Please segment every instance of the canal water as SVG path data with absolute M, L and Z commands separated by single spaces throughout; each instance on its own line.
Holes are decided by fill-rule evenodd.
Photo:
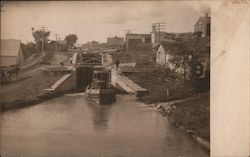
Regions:
M 100 106 L 93 103 L 81 95 L 66 95 L 29 107 L 1 113 L 0 118 L 1 125 L 0 148 L 2 157 L 95 157 L 205 157 L 209 156 L 208 152 L 198 144 L 190 137 L 169 124 L 167 118 L 162 116 L 154 110 L 149 108 L 145 105 L 136 101 L 134 97 L 127 95 L 118 95 L 116 103 L 106 106 Z

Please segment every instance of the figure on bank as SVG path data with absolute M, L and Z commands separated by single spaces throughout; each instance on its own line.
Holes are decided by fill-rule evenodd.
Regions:
M 120 63 L 119 59 L 117 60 L 116 61 L 116 69 L 118 69 Z

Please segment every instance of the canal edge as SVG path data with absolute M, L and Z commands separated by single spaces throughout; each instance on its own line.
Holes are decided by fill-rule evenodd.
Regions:
M 168 109 L 178 103 L 185 102 L 189 101 L 187 100 L 191 100 L 195 99 L 196 96 L 195 96 L 184 99 L 180 99 L 166 102 L 162 102 L 152 105 L 148 106 L 152 108 L 153 108 L 161 114 L 161 116 L 168 116 L 167 119 L 169 120 L 169 121 L 174 127 L 179 129 L 179 131 L 184 132 L 191 136 L 195 141 L 203 147 L 210 151 L 210 142 L 209 142 L 205 139 L 195 135 L 193 130 L 186 129 L 183 125 L 179 126 L 175 126 L 174 123 L 174 119 L 170 117 L 168 115 Z

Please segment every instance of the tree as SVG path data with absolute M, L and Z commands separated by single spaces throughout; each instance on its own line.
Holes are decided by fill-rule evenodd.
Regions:
M 70 34 L 66 36 L 65 39 L 68 46 L 75 46 L 73 45 L 77 42 L 78 38 L 75 34 Z
M 26 44 L 22 43 L 21 44 L 23 54 L 25 59 L 31 56 L 31 55 L 35 53 L 39 53 L 38 45 L 32 42 L 30 42 Z
M 37 30 L 36 31 L 33 27 L 32 30 L 32 36 L 33 36 L 35 41 L 39 47 L 40 51 L 42 48 L 42 42 L 44 45 L 45 50 L 48 44 L 49 39 L 48 38 L 50 34 L 50 31 L 46 31 L 41 29 Z

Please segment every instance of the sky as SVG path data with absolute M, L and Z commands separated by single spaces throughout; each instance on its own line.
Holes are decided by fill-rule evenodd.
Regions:
M 31 28 L 39 29 L 41 26 L 45 26 L 51 32 L 50 39 L 55 40 L 55 34 L 59 34 L 60 39 L 64 39 L 67 34 L 75 34 L 79 37 L 77 43 L 81 44 L 93 40 L 106 43 L 107 37 L 117 36 L 121 37 L 125 37 L 125 30 L 132 30 L 133 33 L 150 33 L 152 29 L 152 23 L 161 22 L 166 23 L 166 32 L 193 32 L 195 23 L 200 16 L 204 16 L 207 11 L 209 14 L 209 4 L 205 1 L 67 1 L 36 1 L 30 2 L 26 1 L 20 2 L 5 2 L 3 5 L 1 15 L 1 39 L 19 39 L 24 43 L 33 41 Z

